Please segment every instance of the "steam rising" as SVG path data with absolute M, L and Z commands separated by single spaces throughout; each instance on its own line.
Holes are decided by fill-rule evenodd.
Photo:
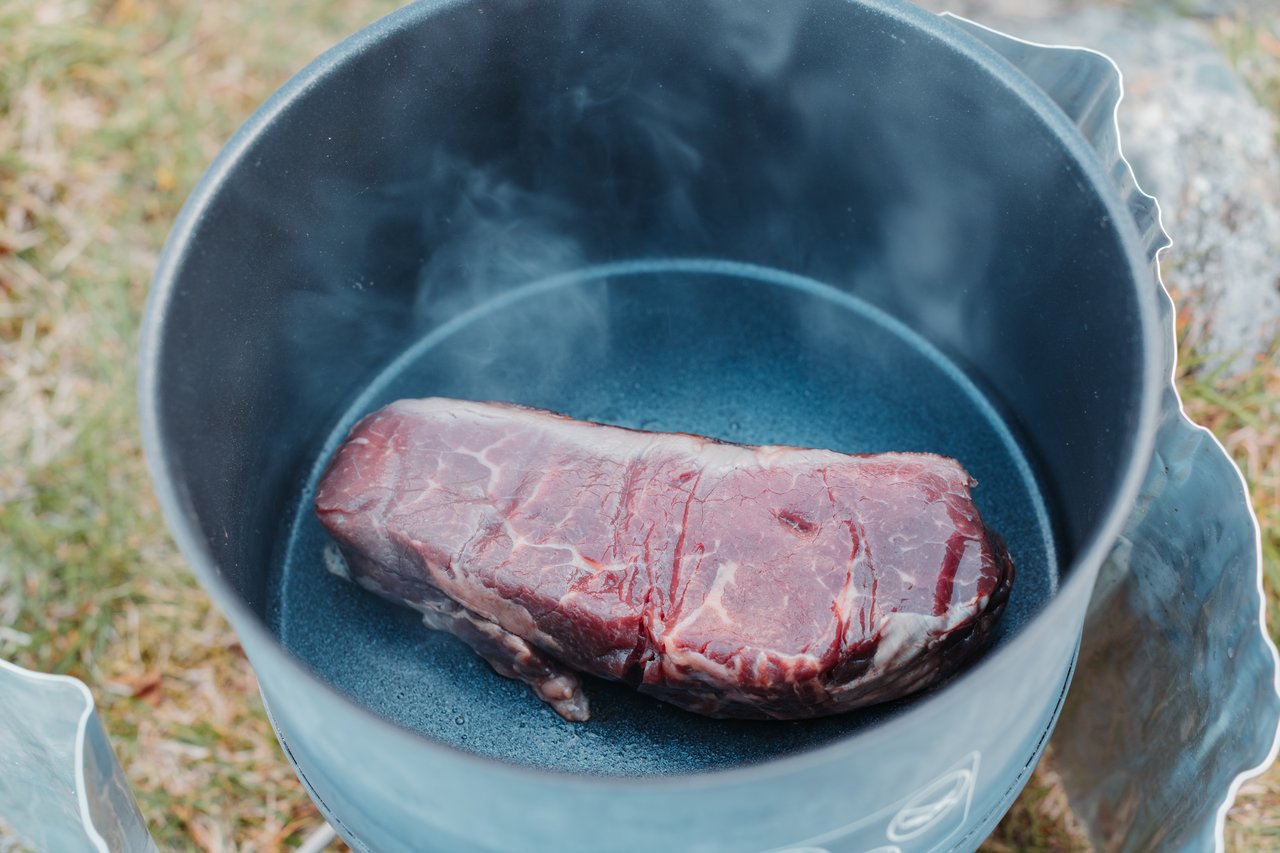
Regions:
M 752 246 L 748 259 L 780 251 L 787 267 L 813 253 L 784 222 L 793 219 L 803 191 L 794 174 L 806 158 L 794 143 L 822 129 L 806 130 L 810 114 L 822 121 L 827 94 L 816 87 L 795 88 L 781 81 L 796 62 L 797 37 L 812 11 L 804 2 L 767 7 L 759 3 L 713 0 L 690 8 L 695 28 L 719 33 L 711 44 L 676 28 L 638 53 L 600 44 L 598 6 L 569 4 L 579 15 L 566 18 L 556 54 L 539 60 L 535 80 L 516 75 L 498 84 L 511 87 L 522 123 L 497 156 L 485 161 L 462 149 L 436 149 L 429 163 L 430 186 L 454 189 L 447 201 L 428 196 L 423 239 L 430 252 L 419 277 L 413 311 L 417 325 L 429 329 L 512 288 L 620 260 L 669 256 L 735 257 L 743 235 Z M 513 349 L 543 364 L 549 383 L 570 360 L 602 358 L 610 337 L 608 287 L 595 283 L 522 306 L 522 327 L 492 330 L 505 358 Z M 780 131 L 784 157 L 763 149 L 748 168 L 783 202 L 752 211 L 734 185 L 740 182 L 734 148 L 771 149 L 770 135 Z M 498 352 L 475 347 L 451 368 L 462 372 L 490 370 Z M 746 97 L 749 112 L 729 117 L 731 135 L 716 138 L 734 101 Z M 681 23 L 675 15 L 670 21 L 646 20 L 643 25 L 663 29 Z M 765 233 L 753 235 L 734 230 L 741 224 Z M 652 17 L 653 9 L 624 14 Z
M 441 154 L 435 167 L 462 175 L 462 187 L 455 206 L 440 219 L 449 238 L 440 244 L 423 268 L 412 309 L 422 328 L 433 328 L 459 314 L 516 287 L 582 268 L 587 262 L 582 246 L 573 235 L 573 210 L 557 194 L 528 191 L 489 168 L 466 166 L 448 155 Z M 494 316 L 488 322 L 508 324 L 485 336 L 491 347 L 449 351 L 454 371 L 477 372 L 490 368 L 499 351 L 507 358 L 533 359 L 543 364 L 548 377 L 560 372 L 571 358 L 599 358 L 608 338 L 607 293 L 603 288 L 583 289 L 558 290 L 553 298 L 529 301 L 523 307 L 513 328 L 513 315 Z
M 609 263 L 667 258 L 711 258 L 756 264 L 828 283 L 890 312 L 950 352 L 1001 344 L 998 316 L 979 295 L 993 278 L 1025 283 L 1028 295 L 1044 274 L 1038 252 L 1063 183 L 1073 180 L 1042 147 L 1024 141 L 1028 116 L 978 88 L 985 83 L 954 59 L 923 67 L 929 48 L 917 32 L 879 11 L 842 0 L 784 3 L 697 0 L 678 4 L 574 2 L 509 3 L 482 17 L 467 3 L 440 15 L 407 46 L 404 67 L 370 69 L 366 83 L 369 138 L 381 133 L 392 149 L 352 142 L 356 166 L 371 158 L 379 175 L 356 182 L 332 181 L 337 197 L 320 196 L 331 220 L 368 233 L 352 267 L 314 270 L 330 287 L 300 297 L 299 315 L 331 312 L 355 362 L 382 363 L 443 323 L 516 287 Z M 602 359 L 609 351 L 612 324 L 628 321 L 611 308 L 607 283 L 562 289 L 491 322 L 487 341 L 448 356 L 451 375 L 465 378 L 500 368 L 499 357 L 537 363 L 549 388 L 573 361 Z M 807 334 L 838 337 L 846 332 L 831 313 L 801 301 L 793 322 Z

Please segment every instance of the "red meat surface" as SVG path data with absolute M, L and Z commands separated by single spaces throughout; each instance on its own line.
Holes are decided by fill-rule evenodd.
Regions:
M 953 459 L 918 452 L 857 455 L 793 447 L 736 445 L 689 434 L 655 433 L 602 425 L 508 404 L 436 399 L 399 401 L 359 421 L 332 459 L 317 493 L 315 510 L 345 557 L 332 566 L 370 590 L 421 611 L 428 626 L 457 634 L 504 676 L 522 679 L 567 720 L 585 720 L 590 715 L 579 672 L 620 681 L 679 707 L 714 717 L 795 719 L 830 714 L 911 694 L 946 677 L 985 647 L 1007 601 L 1015 570 L 1001 539 L 986 529 L 970 496 L 971 476 Z

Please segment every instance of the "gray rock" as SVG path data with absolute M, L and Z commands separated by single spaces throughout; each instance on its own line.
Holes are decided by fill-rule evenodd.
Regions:
M 1196 19 L 1149 11 L 1093 6 L 1077 0 L 922 0 L 922 5 L 935 11 L 950 10 L 1007 33 L 1033 41 L 1090 47 L 1108 54 L 1124 72 L 1127 93 L 1120 110 L 1121 140 L 1141 185 L 1161 201 L 1164 225 L 1175 243 L 1162 257 L 1166 282 L 1193 304 L 1191 335 L 1210 352 L 1239 369 L 1265 350 L 1280 327 L 1280 157 L 1277 153 L 1275 118 L 1258 103 L 1215 43 L 1207 26 Z M 1212 14 L 1214 2 L 1189 2 L 1191 13 Z

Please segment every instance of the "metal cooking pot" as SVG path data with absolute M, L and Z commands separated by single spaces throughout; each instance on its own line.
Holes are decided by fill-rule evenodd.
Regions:
M 190 199 L 163 254 L 146 315 L 141 387 L 147 453 L 166 514 L 186 557 L 243 639 L 284 749 L 321 809 L 352 847 L 364 850 L 919 850 L 976 848 L 1023 786 L 1062 710 L 1092 600 L 1080 677 L 1064 722 L 1060 766 L 1091 833 L 1106 846 L 1211 844 L 1238 779 L 1270 757 L 1278 713 L 1273 650 L 1260 629 L 1256 531 L 1238 475 L 1214 442 L 1183 420 L 1169 382 L 1173 356 L 1169 307 L 1152 262 L 1166 238 L 1120 155 L 1112 116 L 1120 84 L 1110 63 L 1092 54 L 1035 47 L 889 0 L 807 0 L 791 4 L 690 0 L 678 4 L 509 0 L 421 3 L 394 14 L 323 55 L 265 104 L 226 147 Z M 859 452 L 924 449 L 957 457 L 977 478 L 982 515 L 1007 539 L 1019 573 L 994 649 L 942 688 L 886 706 L 805 723 L 720 722 L 687 714 L 613 684 L 590 683 L 594 720 L 570 725 L 453 640 L 324 571 L 323 538 L 308 505 L 319 469 L 354 419 L 399 396 L 512 400 L 624 425 Z

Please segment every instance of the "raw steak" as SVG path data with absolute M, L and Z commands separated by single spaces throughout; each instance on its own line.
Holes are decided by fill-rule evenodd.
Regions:
M 934 455 L 899 453 L 863 456 L 788 447 L 735 445 L 688 434 L 651 433 L 578 421 L 549 412 L 506 404 L 429 399 L 399 401 L 359 421 L 331 462 L 317 491 L 316 511 L 346 558 L 331 565 L 368 589 L 422 611 L 429 627 L 453 632 L 506 676 L 523 680 L 567 720 L 586 720 L 590 714 L 577 672 L 620 680 L 669 703 L 714 717 L 795 719 L 830 714 L 902 696 L 940 681 L 983 647 L 1004 608 L 1015 571 L 1001 539 L 985 528 L 968 492 L 973 480 L 955 460 Z

